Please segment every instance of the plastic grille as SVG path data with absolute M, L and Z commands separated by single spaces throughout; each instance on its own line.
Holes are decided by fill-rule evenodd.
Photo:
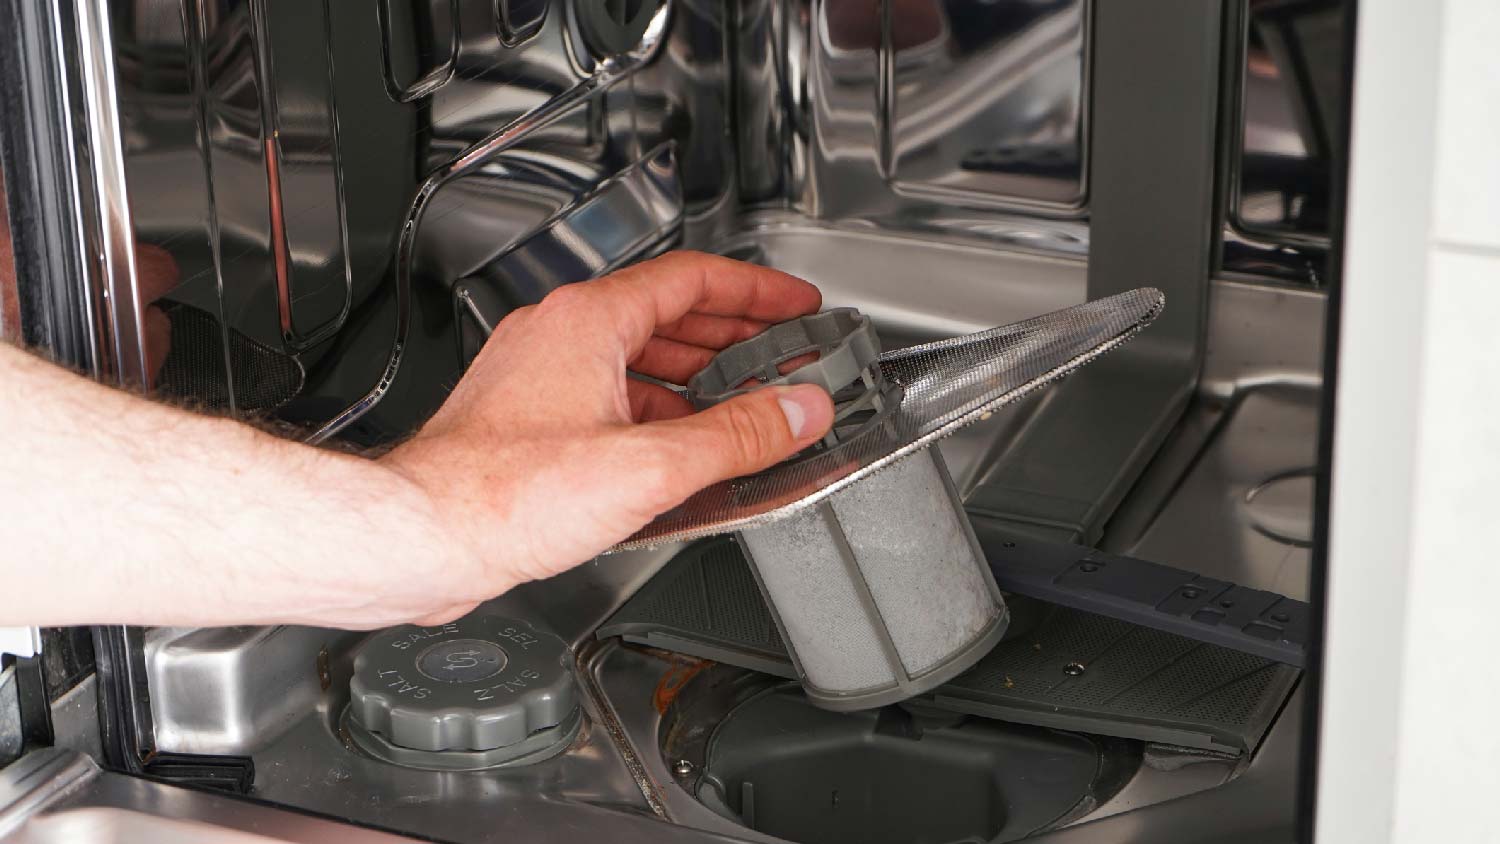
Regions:
M 676 557 L 610 619 L 609 624 L 621 633 L 640 634 L 636 640 L 656 644 L 657 640 L 646 638 L 650 632 L 691 631 L 691 635 L 707 643 L 722 643 L 757 657 L 770 657 L 784 662 L 783 676 L 794 677 L 785 645 L 767 609 L 746 560 L 733 541 L 725 539 L 695 545 Z M 661 626 L 662 619 L 672 619 L 671 625 Z
M 1055 607 L 1029 635 L 996 647 L 975 669 L 959 677 L 938 692 L 954 707 L 1014 719 L 1020 710 L 1057 709 L 1080 719 L 1105 724 L 1094 731 L 1220 750 L 1248 750 L 1255 746 L 1299 676 L 1298 670 L 1248 654 L 1068 608 Z
M 760 607 L 758 589 L 739 551 L 731 543 L 715 543 L 707 550 L 702 561 L 702 580 L 703 594 L 709 608 L 708 618 L 711 629 L 728 639 L 749 641 L 784 650 L 784 644 L 770 616 Z

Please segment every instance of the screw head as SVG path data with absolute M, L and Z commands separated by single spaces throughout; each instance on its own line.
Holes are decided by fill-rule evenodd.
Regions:
M 1078 662 L 1071 662 L 1063 667 L 1064 673 L 1070 676 L 1080 676 L 1084 674 L 1086 669 L 1084 665 Z
M 674 776 L 681 778 L 689 777 L 694 773 L 695 767 L 692 762 L 686 759 L 680 759 L 675 762 L 672 768 Z

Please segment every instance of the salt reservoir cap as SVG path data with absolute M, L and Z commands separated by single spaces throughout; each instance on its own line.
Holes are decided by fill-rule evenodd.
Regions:
M 366 732 L 393 748 L 424 752 L 465 754 L 514 747 L 526 754 L 532 753 L 539 733 L 561 726 L 577 726 L 577 692 L 569 666 L 569 650 L 563 640 L 524 621 L 493 615 L 478 614 L 435 627 L 402 626 L 383 631 L 364 642 L 355 657 L 349 714 L 351 733 Z M 503 754 L 486 753 L 491 764 L 504 761 Z

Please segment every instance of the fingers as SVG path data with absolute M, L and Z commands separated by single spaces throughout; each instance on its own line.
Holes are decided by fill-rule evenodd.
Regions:
M 684 385 L 698 372 L 708 365 L 716 353 L 715 350 L 659 337 L 649 339 L 628 366 L 633 371 L 675 384 Z
M 594 332 L 612 331 L 629 359 L 635 357 L 662 325 L 684 330 L 680 323 L 689 313 L 776 323 L 818 310 L 822 297 L 815 286 L 785 273 L 722 257 L 700 253 L 674 252 L 620 271 L 596 281 L 564 286 L 549 296 L 541 306 L 576 324 L 581 322 Z M 688 330 L 707 330 L 702 322 L 693 320 Z
M 667 509 L 703 488 L 718 481 L 754 473 L 780 462 L 820 439 L 830 427 L 834 412 L 830 396 L 816 385 L 801 385 L 792 387 L 760 389 L 690 416 L 638 426 L 635 432 L 654 439 L 657 447 L 636 449 L 639 459 L 653 464 L 640 467 L 639 477 L 655 479 L 650 489 L 642 490 L 657 513 Z
M 679 342 L 661 337 L 652 337 L 636 357 L 627 366 L 632 371 L 678 385 L 686 385 L 691 378 L 709 364 L 716 354 L 717 350 Z M 784 376 L 818 359 L 817 352 L 811 352 L 777 364 L 777 371 Z
M 693 412 L 692 405 L 682 396 L 670 389 L 659 385 L 633 379 L 627 379 L 626 386 L 632 420 L 639 422 L 646 422 L 680 418 Z
M 165 249 L 153 244 L 137 241 L 135 247 L 137 274 L 137 282 L 142 303 L 147 304 L 154 302 L 173 290 L 180 280 L 180 271 L 174 257 Z
M 654 335 L 706 348 L 721 349 L 758 334 L 770 324 L 760 320 L 737 317 L 725 317 L 690 312 L 677 321 L 658 326 Z

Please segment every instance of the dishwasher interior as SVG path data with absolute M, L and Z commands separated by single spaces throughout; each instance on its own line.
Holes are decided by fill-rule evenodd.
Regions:
M 905 703 L 845 714 L 812 707 L 796 686 L 784 645 L 736 546 L 721 538 L 609 555 L 486 604 L 511 636 L 561 639 L 562 662 L 502 680 L 518 697 L 554 681 L 577 715 L 532 756 L 460 764 L 373 752 L 346 715 L 363 700 L 355 656 L 381 635 L 297 627 L 47 630 L 41 660 L 68 664 L 43 673 L 54 741 L 140 783 L 78 790 L 16 833 L 28 841 L 67 837 L 69 812 L 93 811 L 122 831 L 149 817 L 219 817 L 296 841 L 315 833 L 253 814 L 283 807 L 353 825 L 340 834 L 469 842 L 589 837 L 800 842 L 1287 841 L 1297 838 L 1308 649 L 1314 620 L 1313 530 L 1333 189 L 1339 167 L 1346 3 L 1323 0 L 444 0 L 115 0 L 88 5 L 59 1 L 6 11 L 25 93 L 7 106 L 3 151 L 14 239 L 42 238 L 46 219 L 77 235 L 76 251 L 17 248 L 22 338 L 96 375 L 202 408 L 291 426 L 316 440 L 377 447 L 401 438 L 432 413 L 499 320 L 555 289 L 676 248 L 701 249 L 776 267 L 817 283 L 828 306 L 857 306 L 894 348 L 981 330 L 1148 284 L 1166 292 L 1163 318 L 1126 348 L 939 444 L 1013 614 L 1005 639 L 967 674 Z M 1263 617 L 1226 629 L 1241 595 L 1271 601 Z M 1102 566 L 1122 574 L 1109 589 L 1079 583 Z M 219 808 L 187 809 L 176 785 Z M 400 633 L 414 641 L 455 632 L 436 627 Z

